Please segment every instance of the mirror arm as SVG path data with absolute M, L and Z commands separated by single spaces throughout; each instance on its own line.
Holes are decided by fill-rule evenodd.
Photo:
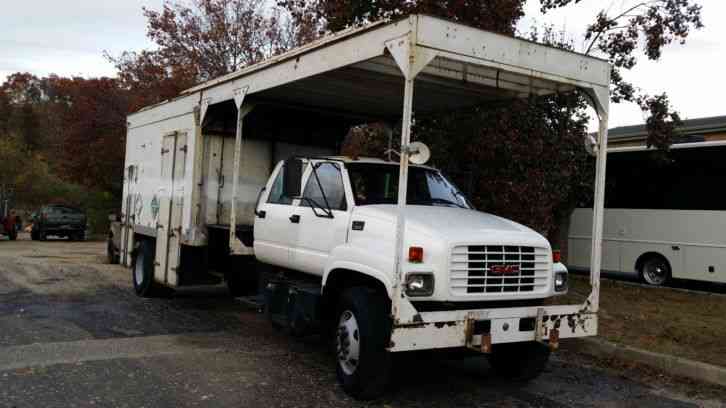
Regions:
M 332 210 L 323 208 L 323 207 L 312 199 L 308 197 L 300 197 L 301 200 L 306 202 L 310 204 L 310 208 L 317 217 L 324 218 L 328 218 L 332 219 L 335 218 L 332 212 Z M 326 214 L 318 214 L 317 209 L 321 210 Z
M 329 216 L 332 217 L 332 210 L 330 206 L 323 188 L 320 180 L 317 173 L 317 167 L 322 163 L 317 163 L 312 166 L 312 172 L 315 177 L 317 183 L 326 206 L 324 209 Z M 321 205 L 321 209 L 323 209 Z

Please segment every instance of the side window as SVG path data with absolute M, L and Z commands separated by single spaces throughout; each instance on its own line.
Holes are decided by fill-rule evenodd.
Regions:
M 307 181 L 302 198 L 307 198 L 315 202 L 320 207 L 325 208 L 325 198 L 331 209 L 345 211 L 347 207 L 345 196 L 345 192 L 340 168 L 337 164 L 329 162 L 318 163 L 317 172 L 317 179 L 315 173 L 311 173 Z M 303 200 L 300 205 L 307 206 L 312 206 L 308 200 Z M 320 189 L 321 185 L 323 190 Z
M 271 204 L 292 205 L 292 198 L 283 195 L 283 172 L 282 167 L 276 177 L 271 188 L 268 198 L 267 202 Z

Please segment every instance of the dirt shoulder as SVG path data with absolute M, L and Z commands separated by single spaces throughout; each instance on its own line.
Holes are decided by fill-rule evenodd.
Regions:
M 599 335 L 609 341 L 655 352 L 668 354 L 726 367 L 726 295 L 691 292 L 675 289 L 642 287 L 627 283 L 607 279 L 601 281 L 599 324 Z M 568 303 L 581 303 L 590 290 L 588 278 L 583 276 L 571 276 L 571 290 L 564 300 Z M 564 303 L 560 297 L 557 303 Z

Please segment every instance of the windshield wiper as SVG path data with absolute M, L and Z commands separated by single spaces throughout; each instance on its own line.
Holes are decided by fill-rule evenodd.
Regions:
M 433 204 L 434 203 L 446 204 L 455 206 L 460 208 L 467 209 L 469 208 L 459 203 L 454 202 L 446 199 L 440 198 L 433 198 L 433 197 L 428 200 Z
M 308 203 L 313 212 L 317 217 L 328 218 L 334 218 L 334 216 L 331 209 L 325 208 L 314 200 L 308 197 L 300 197 L 300 199 Z M 324 214 L 318 214 L 317 209 L 323 210 Z

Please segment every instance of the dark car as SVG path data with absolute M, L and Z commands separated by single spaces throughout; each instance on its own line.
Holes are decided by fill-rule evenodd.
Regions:
M 48 205 L 41 208 L 34 216 L 31 237 L 34 240 L 46 240 L 48 236 L 66 237 L 72 240 L 80 241 L 85 239 L 85 234 L 87 223 L 87 217 L 83 211 L 69 206 L 61 205 Z

